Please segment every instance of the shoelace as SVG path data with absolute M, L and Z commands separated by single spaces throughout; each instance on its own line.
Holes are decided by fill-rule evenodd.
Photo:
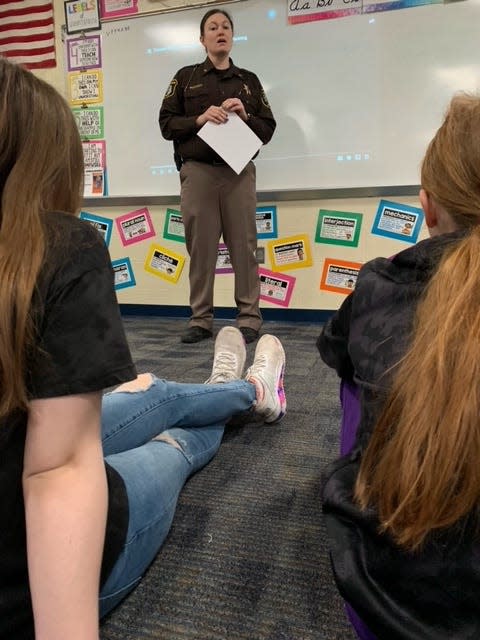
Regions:
M 254 375 L 258 373 L 263 373 L 266 368 L 268 364 L 266 354 L 262 353 L 257 355 L 254 362 L 248 371 L 248 375 Z
M 220 352 L 215 355 L 214 372 L 210 379 L 211 382 L 226 382 L 236 378 L 237 358 L 231 352 Z

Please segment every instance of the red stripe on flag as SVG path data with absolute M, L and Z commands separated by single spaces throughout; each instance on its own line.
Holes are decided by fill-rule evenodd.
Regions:
M 53 4 L 49 3 L 44 5 L 38 6 L 32 5 L 23 7 L 19 9 L 13 9 L 5 11 L 0 11 L 0 20 L 5 18 L 12 17 L 16 17 L 28 15 L 34 13 L 47 13 L 52 11 L 52 5 Z
M 55 49 L 53 45 L 48 47 L 36 48 L 16 49 L 7 51 L 3 53 L 4 56 L 12 58 L 22 58 L 28 56 L 36 56 L 49 53 L 54 53 Z
M 6 37 L 0 37 L 0 46 L 13 43 L 19 43 L 38 42 L 52 39 L 52 34 L 50 33 L 34 35 L 36 34 L 28 35 L 22 35 Z
M 52 26 L 52 34 L 53 32 L 53 17 L 41 20 L 34 20 L 26 22 L 15 23 L 5 24 L 0 24 L 0 32 L 6 32 L 16 30 L 23 30 L 21 31 L 33 30 L 41 27 L 45 27 Z
M 49 59 L 51 60 L 47 60 L 39 62 L 35 62 L 23 63 L 24 64 L 22 65 L 31 70 L 36 69 L 51 68 L 56 66 L 56 62 L 55 59 Z

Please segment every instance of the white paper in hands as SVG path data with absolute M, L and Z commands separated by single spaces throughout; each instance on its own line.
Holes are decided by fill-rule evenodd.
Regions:
M 205 141 L 238 175 L 242 170 L 260 148 L 263 144 L 258 137 L 236 113 L 230 111 L 227 123 L 221 124 L 216 124 L 208 121 L 196 134 Z

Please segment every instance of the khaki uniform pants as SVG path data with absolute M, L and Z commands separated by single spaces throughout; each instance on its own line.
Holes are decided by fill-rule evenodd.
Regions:
M 256 169 L 251 161 L 239 176 L 227 165 L 211 165 L 190 160 L 183 164 L 180 171 L 181 189 L 181 210 L 185 231 L 186 244 L 190 259 L 189 279 L 190 283 L 190 303 L 192 314 L 189 324 L 211 330 L 213 325 L 214 297 L 214 282 L 219 240 L 221 235 L 228 249 L 235 276 L 234 296 L 238 311 L 237 325 L 259 330 L 262 322 L 259 306 L 260 287 L 255 252 L 257 245 L 256 216 Z

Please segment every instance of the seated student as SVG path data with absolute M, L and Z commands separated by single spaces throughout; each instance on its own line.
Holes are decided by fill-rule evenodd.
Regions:
M 209 462 L 219 448 L 226 421 L 239 412 L 254 410 L 268 422 L 278 421 L 285 412 L 283 377 L 285 358 L 282 346 L 274 336 L 264 335 L 258 343 L 253 364 L 241 381 L 246 352 L 242 334 L 231 326 L 222 330 L 217 336 L 212 374 L 206 384 L 182 384 L 158 379 L 148 373 L 137 377 L 122 326 L 114 289 L 113 269 L 103 240 L 93 227 L 75 216 L 80 207 L 83 163 L 82 146 L 70 108 L 57 92 L 34 75 L 0 57 L 0 622 L 0 640 L 69 640 L 98 638 L 99 616 L 105 615 L 136 586 L 167 535 L 180 491 L 188 477 Z M 125 383 L 102 398 L 102 389 Z
M 420 200 L 431 237 L 397 254 L 393 259 L 378 258 L 367 263 L 361 270 L 354 291 L 325 327 L 317 342 L 322 357 L 342 378 L 342 399 L 350 421 L 341 437 L 345 455 L 330 466 L 325 475 L 323 499 L 333 571 L 358 636 L 363 639 L 396 640 L 463 640 L 480 638 L 480 164 L 480 98 L 463 95 L 453 98 L 444 121 L 427 149 L 422 166 Z M 354 425 L 356 393 L 360 401 L 359 422 Z M 351 430 L 358 427 L 355 439 Z

